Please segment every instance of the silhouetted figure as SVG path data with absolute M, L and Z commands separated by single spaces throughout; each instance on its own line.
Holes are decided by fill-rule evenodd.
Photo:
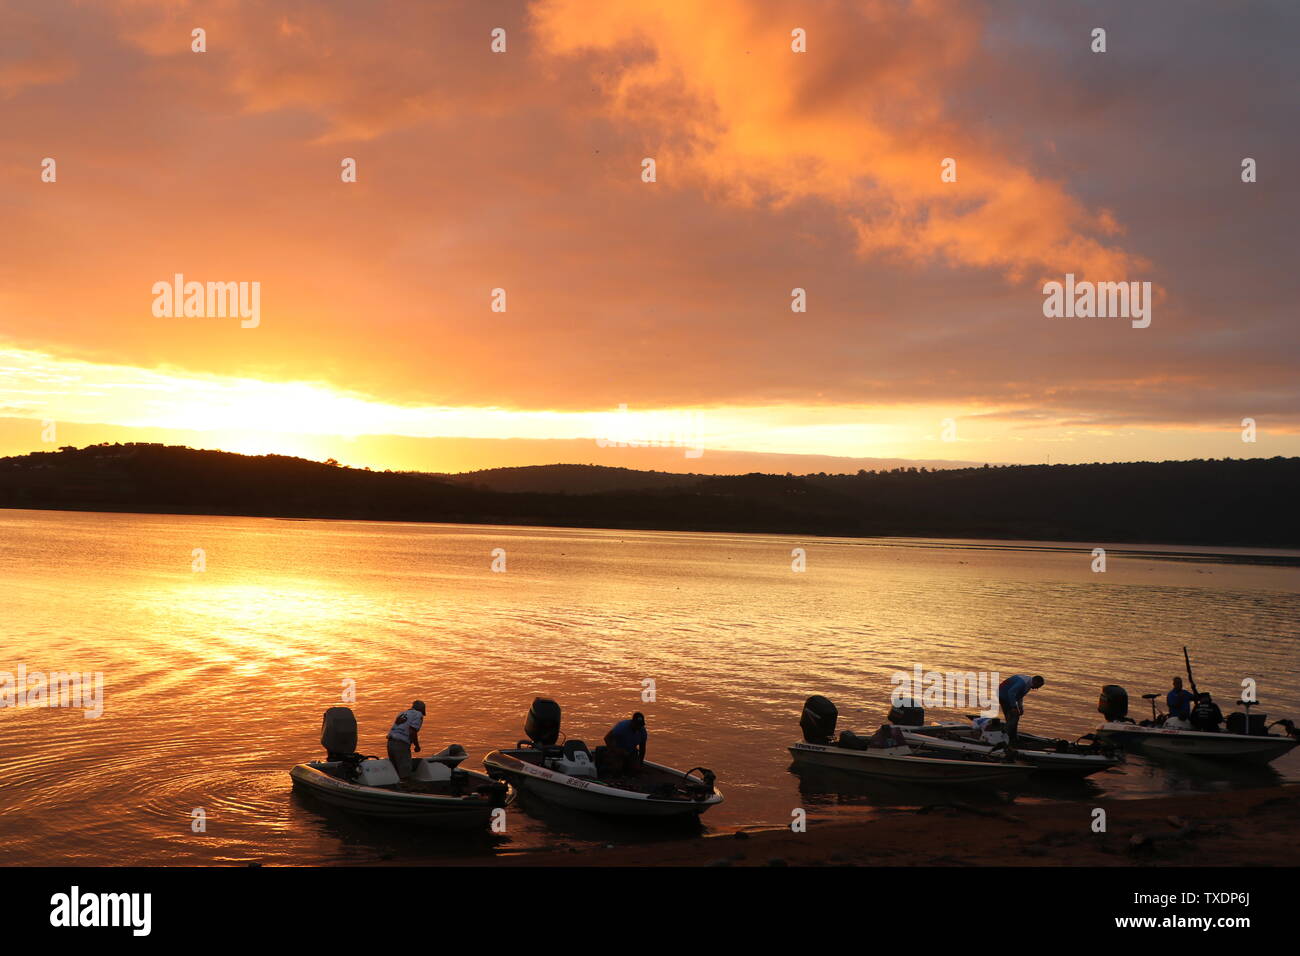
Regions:
M 1041 676 L 1033 676 L 1018 674 L 1004 680 L 999 687 L 999 702 L 1001 706 L 1009 746 L 1015 746 L 1019 720 L 1023 713 L 1023 700 L 1030 690 L 1039 688 L 1045 684 L 1045 679 Z
M 1190 718 L 1193 729 L 1200 731 L 1219 731 L 1224 719 L 1222 713 L 1217 703 L 1213 702 L 1211 694 L 1203 691 L 1199 696 Z
M 422 700 L 415 700 L 409 709 L 398 714 L 387 738 L 387 753 L 399 775 L 403 780 L 411 774 L 413 762 L 412 747 L 417 754 L 420 750 L 418 734 L 423 722 L 426 706 Z
M 610 775 L 633 774 L 638 773 L 645 758 L 648 736 L 644 715 L 636 711 L 631 717 L 615 724 L 605 736 L 605 764 Z
M 1173 679 L 1173 685 L 1166 697 L 1168 716 L 1186 720 L 1190 719 L 1192 705 L 1196 698 L 1191 692 L 1184 689 L 1182 678 L 1175 675 Z

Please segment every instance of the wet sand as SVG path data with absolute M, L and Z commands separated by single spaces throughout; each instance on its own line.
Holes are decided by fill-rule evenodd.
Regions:
M 1281 787 L 1136 800 L 1109 800 L 1072 804 L 974 806 L 957 802 L 883 812 L 867 822 L 810 823 L 806 833 L 794 833 L 784 829 L 742 832 L 673 842 L 591 849 L 549 849 L 477 862 L 494 866 L 824 866 L 831 865 L 902 866 L 987 865 L 1010 866 L 1295 866 L 1300 860 L 1300 784 Z M 1091 823 L 1094 807 L 1106 809 L 1107 833 L 1092 833 Z

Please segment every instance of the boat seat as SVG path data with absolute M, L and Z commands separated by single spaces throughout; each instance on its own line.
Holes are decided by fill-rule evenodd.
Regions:
M 870 738 L 858 735 L 851 731 L 841 731 L 838 743 L 838 746 L 848 749 L 859 750 L 865 750 L 869 748 Z
M 390 759 L 375 759 L 363 760 L 358 766 L 359 774 L 355 782 L 365 786 L 389 786 L 400 783 L 400 778 Z
M 585 743 L 581 740 L 577 739 L 567 740 L 564 745 L 563 750 L 563 756 L 568 760 L 573 760 L 576 753 L 584 753 L 591 759 L 591 754 Z
M 586 777 L 595 778 L 598 774 L 597 768 L 592 756 L 583 741 L 574 739 L 566 742 L 563 748 L 562 755 L 551 762 L 551 766 L 560 772 L 576 777 Z
M 435 757 L 415 760 L 410 780 L 433 783 L 438 782 L 446 782 L 452 780 L 453 767 L 438 761 Z
M 453 744 L 438 753 L 425 759 L 454 769 L 461 763 L 468 758 L 468 754 L 464 747 L 458 744 Z

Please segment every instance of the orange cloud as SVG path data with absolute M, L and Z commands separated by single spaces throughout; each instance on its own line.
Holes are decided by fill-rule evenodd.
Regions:
M 1166 56 L 1168 1 L 1099 0 L 1084 13 L 1059 4 L 725 0 L 669 2 L 306 0 L 285 3 L 46 0 L 0 8 L 0 76 L 5 135 L 0 140 L 0 344 L 98 364 L 275 383 L 309 382 L 395 408 L 485 408 L 578 414 L 614 409 L 749 409 L 791 449 L 773 409 L 812 409 L 798 427 L 834 416 L 879 422 L 861 409 L 896 410 L 919 422 L 991 407 L 1012 421 L 1278 422 L 1295 420 L 1298 277 L 1288 258 L 1297 210 L 1282 175 L 1245 187 L 1234 169 L 1246 142 L 1265 171 L 1282 169 L 1297 136 L 1275 120 L 1294 113 L 1284 29 L 1203 5 L 1184 19 L 1179 54 Z M 1129 273 L 1159 263 L 1151 279 L 1168 289 L 1149 331 L 1118 323 L 1045 320 L 1037 277 Z M 150 314 L 152 284 L 179 272 L 199 281 L 259 281 L 263 321 L 255 331 L 217 320 L 162 320 Z M 1091 58 L 1084 41 L 1094 9 L 1125 25 L 1126 43 Z M 658 184 L 639 182 L 640 159 L 659 159 Z M 489 31 L 509 30 L 509 54 L 491 54 Z M 208 29 L 208 53 L 190 53 L 190 29 Z M 807 288 L 809 312 L 791 313 L 790 289 Z M 489 292 L 508 288 L 509 312 L 490 312 Z M 341 158 L 356 157 L 359 181 L 340 182 Z M 41 182 L 39 161 L 57 158 L 58 183 Z M 958 182 L 941 183 L 939 160 L 957 159 Z M 809 53 L 790 52 L 793 27 L 807 30 Z M 1204 69 L 1208 48 L 1225 68 Z
M 557 55 L 589 58 L 611 116 L 646 129 L 646 149 L 655 156 L 666 188 L 703 181 L 734 203 L 778 205 L 809 198 L 832 202 L 854 227 L 861 254 L 893 253 L 918 262 L 941 258 L 951 263 L 1000 270 L 1013 279 L 1068 272 L 1119 279 L 1147 263 L 1098 237 L 1117 232 L 1112 212 L 1090 209 L 1019 162 L 1012 145 L 972 128 L 944 110 L 944 94 L 966 72 L 980 69 L 982 19 L 977 5 L 885 0 L 817 4 L 720 0 L 708 3 L 611 4 L 600 0 L 540 0 L 533 16 L 546 50 Z M 957 160 L 957 182 L 940 182 L 940 162 L 949 156 Z M 791 52 L 791 30 L 806 30 L 807 53 Z M 879 38 L 868 50 L 859 46 L 863 37 Z

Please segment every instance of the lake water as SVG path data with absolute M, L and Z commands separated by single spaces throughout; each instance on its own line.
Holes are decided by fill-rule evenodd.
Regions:
M 727 801 L 704 817 L 703 832 L 788 825 L 793 808 L 806 807 L 812 820 L 868 814 L 914 798 L 846 784 L 830 795 L 787 771 L 802 701 L 813 692 L 836 700 L 844 729 L 873 729 L 881 721 L 896 670 L 1041 672 L 1049 683 L 1029 697 L 1023 729 L 1073 737 L 1095 728 L 1098 689 L 1111 681 L 1127 686 L 1135 712 L 1142 692 L 1166 690 L 1189 644 L 1198 682 L 1230 710 L 1243 678 L 1254 678 L 1269 717 L 1300 716 L 1300 571 L 1178 549 L 1109 548 L 1106 573 L 1092 572 L 1092 544 L 857 539 L 0 510 L 0 670 L 103 672 L 103 715 L 94 720 L 71 708 L 0 707 L 0 864 L 432 862 L 453 855 L 507 853 L 540 846 L 653 838 L 554 813 L 544 822 L 512 807 L 506 835 L 450 839 L 328 814 L 291 793 L 288 768 L 319 756 L 319 716 L 354 681 L 362 751 L 380 753 L 392 717 L 418 696 L 428 702 L 425 754 L 457 741 L 471 750 L 470 768 L 489 750 L 518 740 L 531 698 L 548 695 L 562 703 L 566 733 L 595 745 L 613 721 L 639 709 L 649 718 L 651 760 L 714 769 Z M 1265 784 L 1300 775 L 1300 752 L 1257 774 L 1216 778 L 1135 758 L 1076 793 L 1030 793 L 1017 799 L 1082 799 L 1099 794 L 1140 797 L 1177 789 Z M 806 571 L 792 571 L 793 548 L 806 548 Z M 496 548 L 505 549 L 506 572 L 490 570 Z M 191 828 L 196 808 L 206 816 L 206 832 Z M 195 548 L 204 551 L 206 571 L 193 571 Z M 645 680 L 654 680 L 655 701 L 641 700 Z

